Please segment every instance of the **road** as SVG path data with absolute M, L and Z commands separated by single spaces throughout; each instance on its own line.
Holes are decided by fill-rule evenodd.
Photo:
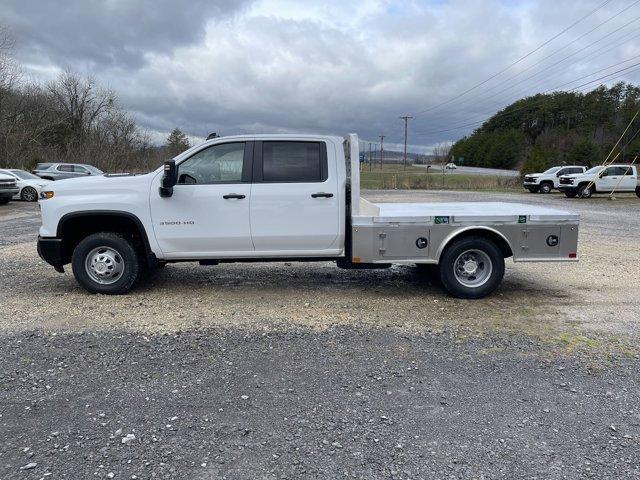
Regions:
M 343 271 L 328 263 L 231 264 L 209 267 L 177 263 L 155 274 L 128 296 L 90 296 L 76 285 L 70 273 L 57 274 L 34 254 L 39 213 L 34 205 L 13 203 L 0 211 L 0 479 L 149 478 L 188 479 L 323 478 L 402 479 L 499 478 L 640 478 L 640 345 L 636 266 L 640 260 L 637 240 L 640 233 L 637 198 L 569 200 L 557 195 L 539 195 L 409 191 L 368 191 L 364 196 L 373 201 L 488 200 L 541 203 L 573 209 L 582 213 L 580 263 L 568 265 L 509 263 L 504 285 L 490 298 L 472 302 L 449 298 L 409 266 L 380 271 Z

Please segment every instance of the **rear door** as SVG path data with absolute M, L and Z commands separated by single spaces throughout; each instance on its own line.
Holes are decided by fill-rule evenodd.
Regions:
M 249 219 L 249 209 L 251 193 L 252 142 L 228 142 L 210 146 L 198 151 L 178 165 L 178 184 L 174 186 L 173 196 L 165 198 L 159 196 L 158 189 L 162 175 L 157 175 L 150 193 L 152 221 L 157 240 L 164 254 L 170 258 L 209 258 L 252 255 L 253 250 Z
M 328 150 L 326 141 L 256 141 L 254 148 L 253 183 L 251 193 L 251 229 L 253 242 L 256 252 L 273 252 L 278 255 L 310 255 L 334 248 L 339 231 L 339 201 L 335 154 L 333 149 Z
M 617 190 L 622 191 L 635 191 L 637 184 L 637 179 L 634 167 L 631 166 L 627 167 L 619 167 L 620 172 L 621 176 L 620 175 L 621 180 L 619 180 L 620 184 Z

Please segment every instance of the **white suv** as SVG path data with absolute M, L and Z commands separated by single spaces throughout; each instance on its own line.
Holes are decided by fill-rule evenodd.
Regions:
M 586 168 L 583 166 L 557 166 L 549 169 L 542 173 L 534 173 L 525 175 L 523 183 L 523 187 L 533 193 L 550 193 L 553 188 L 558 189 L 559 183 L 559 178 L 564 175 L 577 174 L 581 174 L 585 172 Z

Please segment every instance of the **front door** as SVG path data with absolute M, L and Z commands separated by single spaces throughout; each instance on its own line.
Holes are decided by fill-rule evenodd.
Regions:
M 602 171 L 596 181 L 596 188 L 598 192 L 609 192 L 613 190 L 616 186 L 620 180 L 619 170 L 618 167 L 611 166 Z
M 254 153 L 253 182 L 251 194 L 251 229 L 255 251 L 277 255 L 305 255 L 322 254 L 338 248 L 336 244 L 339 233 L 339 195 L 334 151 L 330 151 L 328 156 L 326 143 L 321 141 L 255 141 Z
M 233 142 L 213 145 L 198 151 L 178 165 L 178 183 L 173 189 L 173 196 L 162 198 L 157 192 L 162 175 L 158 175 L 151 193 L 151 212 L 154 230 L 160 247 L 167 258 L 211 258 L 229 256 L 247 256 L 253 251 L 249 219 L 249 209 L 251 197 L 251 172 L 252 142 Z

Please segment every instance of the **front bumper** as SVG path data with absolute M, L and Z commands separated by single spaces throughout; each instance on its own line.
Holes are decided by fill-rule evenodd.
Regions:
M 526 188 L 537 188 L 541 185 L 539 183 L 531 182 L 525 182 L 527 181 L 523 182 L 523 187 Z
M 561 184 L 557 187 L 559 191 L 564 192 L 577 192 L 578 188 L 574 185 L 566 184 Z
M 64 264 L 62 246 L 62 240 L 57 238 L 45 238 L 38 236 L 37 250 L 40 257 L 46 262 L 53 266 L 55 270 L 61 273 L 64 273 Z
M 0 192 L 0 198 L 12 198 L 20 192 L 19 188 L 12 188 L 10 189 L 1 189 Z

